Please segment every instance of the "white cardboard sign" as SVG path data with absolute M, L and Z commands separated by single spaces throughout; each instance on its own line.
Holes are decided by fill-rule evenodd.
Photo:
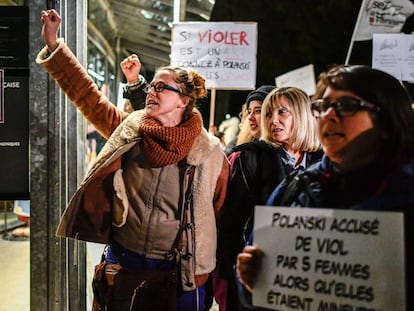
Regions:
M 257 28 L 257 22 L 182 22 L 173 24 L 172 35 L 171 60 L 172 65 L 190 69 L 195 69 L 206 78 L 206 85 L 208 88 L 223 89 L 254 89 L 256 81 Z
M 306 66 L 290 71 L 275 78 L 275 82 L 277 87 L 283 87 L 287 86 L 296 87 L 306 92 L 310 96 L 314 94 L 316 90 L 316 86 L 314 68 L 313 64 L 311 64 Z
M 276 310 L 301 310 L 308 311 L 331 310 L 386 311 L 384 310 L 405 311 L 405 286 L 403 214 L 395 212 L 379 212 L 302 208 L 287 208 L 263 206 L 255 206 L 254 243 L 264 250 L 265 254 L 262 267 L 253 291 L 253 305 Z
M 404 42 L 405 34 L 387 34 L 373 34 L 373 45 L 372 66 L 373 68 L 381 70 L 388 73 L 401 81 L 403 67 L 405 48 Z
M 392 75 L 399 80 L 414 82 L 414 35 L 401 33 L 395 34 L 389 34 L 386 33 L 382 34 L 373 34 L 373 44 L 372 67 L 386 72 Z

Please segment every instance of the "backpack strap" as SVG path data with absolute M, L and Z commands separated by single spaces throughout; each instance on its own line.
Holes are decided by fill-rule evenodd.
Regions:
M 310 186 L 312 181 L 311 179 L 311 175 L 306 172 L 302 171 L 296 171 L 289 175 L 284 183 L 284 191 L 282 191 L 282 195 L 280 199 L 277 200 L 276 205 L 285 206 L 291 206 L 295 198 L 297 198 L 298 194 L 302 192 L 305 192 L 309 198 L 308 206 L 312 201 L 315 207 L 318 201 L 313 191 Z

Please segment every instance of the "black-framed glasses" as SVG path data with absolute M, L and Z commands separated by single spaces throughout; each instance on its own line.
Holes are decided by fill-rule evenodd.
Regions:
M 161 81 L 157 81 L 159 82 L 154 82 L 146 85 L 143 89 L 144 92 L 148 94 L 150 92 L 151 88 L 154 88 L 155 92 L 159 93 L 165 91 L 163 90 L 167 90 L 175 92 L 181 95 L 192 97 L 188 95 L 181 92 L 180 90 Z
M 363 100 L 352 97 L 343 97 L 332 103 L 325 99 L 319 99 L 311 103 L 311 108 L 313 116 L 317 117 L 321 117 L 325 115 L 328 109 L 332 107 L 338 117 L 349 117 L 355 115 L 359 111 L 380 111 L 379 107 L 371 103 L 367 102 Z

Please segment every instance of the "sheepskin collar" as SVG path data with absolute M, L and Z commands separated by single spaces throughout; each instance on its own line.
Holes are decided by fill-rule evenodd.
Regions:
M 107 160 L 110 155 L 117 149 L 123 145 L 138 141 L 143 138 L 143 133 L 140 127 L 141 120 L 145 113 L 145 110 L 139 110 L 132 113 L 120 124 L 110 137 L 97 157 L 95 162 L 90 169 L 90 173 Z M 186 159 L 188 164 L 197 166 L 202 163 L 203 159 L 215 150 L 220 143 L 218 139 L 207 132 L 205 128 L 202 127 L 199 135 L 195 139 L 190 150 L 189 151 Z

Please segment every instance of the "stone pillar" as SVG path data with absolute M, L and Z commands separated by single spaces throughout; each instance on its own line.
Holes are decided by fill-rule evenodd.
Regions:
M 61 214 L 85 173 L 86 135 L 86 122 L 53 81 L 34 60 L 37 54 L 44 45 L 41 35 L 40 13 L 45 7 L 45 1 L 28 1 L 30 13 L 30 43 L 29 50 L 30 77 L 29 81 L 30 101 L 30 127 L 31 221 L 30 259 L 31 263 L 31 311 L 78 310 L 86 310 L 85 259 L 85 244 L 56 237 L 55 233 Z M 87 0 L 59 0 L 56 9 L 63 18 L 60 34 L 79 58 L 80 62 L 86 65 Z

